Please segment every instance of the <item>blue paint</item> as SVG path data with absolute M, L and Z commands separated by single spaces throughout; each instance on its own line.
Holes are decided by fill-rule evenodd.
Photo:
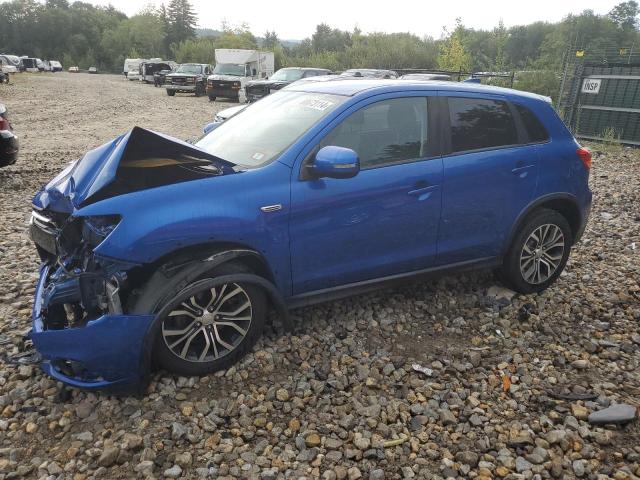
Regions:
M 557 196 L 570 199 L 581 212 L 581 230 L 587 219 L 591 201 L 587 172 L 576 154 L 577 143 L 548 103 L 537 95 L 469 83 L 362 80 L 308 83 L 266 98 L 301 91 L 345 96 L 344 101 L 304 133 L 271 162 L 258 168 L 122 194 L 84 205 L 83 201 L 112 182 L 128 133 L 92 151 L 35 196 L 34 207 L 72 213 L 76 217 L 119 215 L 122 219 L 108 237 L 93 252 L 101 257 L 141 265 L 153 263 L 184 247 L 227 243 L 257 251 L 264 259 L 284 303 L 297 294 L 433 267 L 488 258 L 500 258 L 505 252 L 516 222 L 538 199 Z M 455 154 L 442 153 L 408 162 L 358 170 L 352 178 L 303 178 L 303 163 L 328 132 L 352 113 L 379 100 L 406 97 L 445 97 L 450 95 L 498 99 L 519 103 L 535 112 L 549 132 L 550 142 Z M 105 315 L 80 328 L 43 331 L 42 294 L 47 272 L 44 268 L 35 296 L 33 342 L 45 359 L 44 370 L 59 380 L 85 388 L 136 384 L 145 374 L 144 351 L 148 350 L 153 315 Z M 66 376 L 52 366 L 59 357 L 81 362 L 99 381 L 80 381 Z M 349 152 L 332 151 L 323 168 L 343 157 L 352 159 Z M 280 210 L 265 212 L 260 207 L 282 205 Z

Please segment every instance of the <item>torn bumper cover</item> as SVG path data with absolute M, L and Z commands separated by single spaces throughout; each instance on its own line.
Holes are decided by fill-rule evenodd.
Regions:
M 49 281 L 52 268 L 44 264 L 40 271 L 40 277 L 36 289 L 33 310 L 33 328 L 30 336 L 36 349 L 43 359 L 42 365 L 43 371 L 55 379 L 72 386 L 87 389 L 97 389 L 112 388 L 119 391 L 138 391 L 146 386 L 150 369 L 149 347 L 147 342 L 154 315 L 119 315 L 105 314 L 80 326 L 67 326 L 67 318 L 51 318 L 48 314 L 57 302 L 61 302 L 68 293 L 57 287 L 55 283 Z

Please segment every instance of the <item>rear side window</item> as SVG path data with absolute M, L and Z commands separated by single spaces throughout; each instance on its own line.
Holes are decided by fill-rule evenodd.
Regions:
M 517 130 L 507 102 L 484 99 L 455 97 L 448 98 L 451 127 L 451 142 L 452 152 L 457 152 L 498 147 L 518 144 Z
M 520 116 L 528 135 L 529 142 L 535 143 L 548 141 L 549 137 L 548 133 L 544 126 L 533 112 L 526 107 L 518 104 L 514 104 L 517 111 Z

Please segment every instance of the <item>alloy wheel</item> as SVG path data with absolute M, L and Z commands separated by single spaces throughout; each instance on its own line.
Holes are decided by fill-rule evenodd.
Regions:
M 531 284 L 540 284 L 546 281 L 556 272 L 562 261 L 565 249 L 565 240 L 563 232 L 559 226 L 552 224 L 545 224 L 536 228 L 528 237 L 523 246 L 520 257 L 520 271 L 522 276 L 525 281 Z
M 186 299 L 171 311 L 162 321 L 162 334 L 165 344 L 172 353 L 184 360 L 192 362 L 209 362 L 224 357 L 240 345 L 250 329 L 253 312 L 250 298 L 246 291 L 238 284 L 230 283 L 211 288 L 207 288 Z

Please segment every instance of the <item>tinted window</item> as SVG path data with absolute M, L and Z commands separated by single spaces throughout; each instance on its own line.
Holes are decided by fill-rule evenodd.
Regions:
M 521 118 L 527 132 L 530 142 L 543 142 L 549 139 L 548 133 L 543 125 L 534 113 L 526 107 L 517 104 L 513 104 Z
M 422 158 L 429 156 L 427 101 L 425 97 L 413 97 L 387 100 L 370 105 L 355 112 L 334 129 L 321 143 L 320 148 L 329 145 L 346 147 L 355 150 L 360 158 L 361 168 L 368 168 Z
M 451 97 L 449 101 L 449 106 L 451 125 L 452 152 L 456 152 L 495 147 L 518 144 L 517 131 L 510 111 L 507 102 L 483 99 Z

